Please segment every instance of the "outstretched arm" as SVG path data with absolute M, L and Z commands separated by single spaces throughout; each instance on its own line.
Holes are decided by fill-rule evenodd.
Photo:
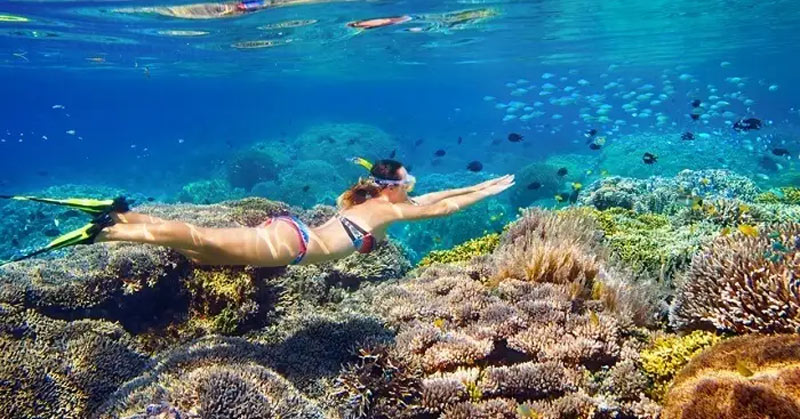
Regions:
M 418 205 L 422 206 L 434 204 L 443 200 L 461 195 L 477 192 L 498 183 L 508 179 L 512 175 L 507 175 L 497 178 L 491 179 L 481 183 L 467 187 L 451 189 L 426 194 L 413 198 L 413 201 Z
M 392 208 L 395 212 L 395 220 L 414 220 L 434 218 L 446 216 L 472 205 L 490 196 L 496 195 L 504 191 L 514 185 L 514 175 L 499 178 L 491 185 L 475 191 L 448 197 L 428 205 L 393 204 Z

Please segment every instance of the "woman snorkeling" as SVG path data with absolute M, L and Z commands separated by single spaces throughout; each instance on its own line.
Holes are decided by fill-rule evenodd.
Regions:
M 356 159 L 358 163 L 369 169 L 369 176 L 361 179 L 338 198 L 339 213 L 318 227 L 310 228 L 294 216 L 273 217 L 257 227 L 223 228 L 205 228 L 178 221 L 170 221 L 129 211 L 124 198 L 108 201 L 76 200 L 51 200 L 43 198 L 2 196 L 11 199 L 36 201 L 70 206 L 95 215 L 94 220 L 83 228 L 58 238 L 41 250 L 14 260 L 20 260 L 43 252 L 77 244 L 122 241 L 159 245 L 175 249 L 199 265 L 248 265 L 264 267 L 275 267 L 293 264 L 313 264 L 344 257 L 354 252 L 367 253 L 374 249 L 376 243 L 384 238 L 387 228 L 394 222 L 426 219 L 446 216 L 506 190 L 514 185 L 514 177 L 509 174 L 468 187 L 434 192 L 410 199 L 408 195 L 415 185 L 415 179 L 400 162 L 393 160 L 380 160 L 373 165 L 363 159 Z

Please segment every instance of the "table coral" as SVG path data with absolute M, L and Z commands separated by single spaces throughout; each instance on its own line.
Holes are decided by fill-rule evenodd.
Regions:
M 77 418 L 91 417 L 96 408 L 125 381 L 132 378 L 143 370 L 147 364 L 147 358 L 139 349 L 132 338 L 118 325 L 102 321 L 88 320 L 69 322 L 48 318 L 31 310 L 20 311 L 3 306 L 4 313 L 0 318 L 0 382 L 0 409 L 4 417 L 44 417 Z

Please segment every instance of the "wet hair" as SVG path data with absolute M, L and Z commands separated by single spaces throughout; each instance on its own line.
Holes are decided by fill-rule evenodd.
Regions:
M 378 184 L 374 179 L 397 180 L 402 180 L 402 176 L 399 172 L 403 167 L 402 163 L 394 160 L 384 159 L 374 163 L 370 173 L 371 177 L 367 178 L 362 178 L 354 185 L 338 197 L 337 203 L 340 208 L 346 209 L 363 203 L 370 199 L 379 195 L 387 186 Z
M 372 168 L 370 171 L 371 176 L 379 179 L 392 180 L 398 181 L 403 179 L 399 172 L 399 170 L 404 167 L 399 161 L 388 159 L 383 159 L 374 163 Z

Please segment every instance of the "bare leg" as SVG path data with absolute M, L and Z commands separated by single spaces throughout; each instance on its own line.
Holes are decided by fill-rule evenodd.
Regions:
M 273 223 L 266 227 L 250 228 L 204 228 L 181 222 L 159 220 L 163 222 L 152 224 L 147 223 L 135 224 L 116 224 L 101 230 L 95 242 L 125 241 L 166 246 L 180 251 L 198 263 L 207 264 L 231 265 L 284 266 L 290 263 L 299 252 L 300 245 L 293 227 L 285 223 Z M 118 214 L 119 218 L 126 214 Z
M 129 212 L 120 213 L 112 212 L 111 215 L 115 222 L 121 224 L 160 224 L 168 221 L 154 216 L 128 211 Z

